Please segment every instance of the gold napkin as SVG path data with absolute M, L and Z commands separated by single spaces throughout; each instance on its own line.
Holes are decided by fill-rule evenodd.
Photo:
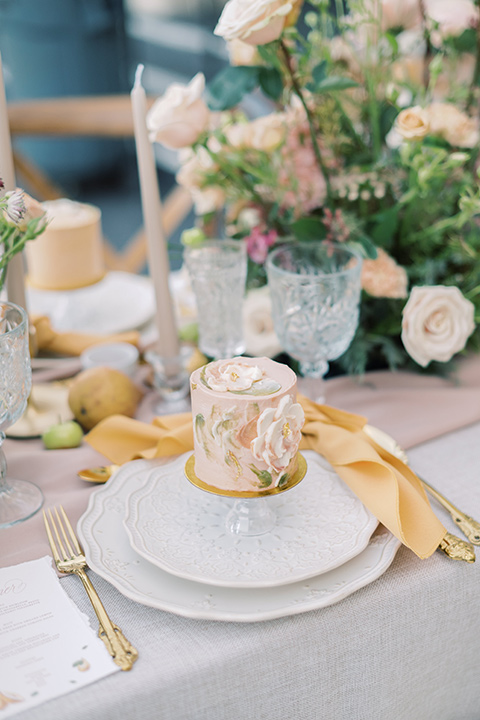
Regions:
M 304 410 L 306 419 L 300 448 L 315 450 L 329 461 L 339 475 L 375 516 L 385 526 L 420 558 L 426 558 L 436 550 L 446 531 L 431 509 L 420 481 L 406 465 L 375 443 L 363 430 L 366 418 L 323 405 L 319 405 L 299 395 L 299 400 Z M 193 434 L 191 413 L 157 417 L 150 425 L 133 419 L 118 415 L 102 420 L 86 437 L 86 441 L 96 450 L 118 465 L 135 458 L 149 458 L 176 455 L 193 449 Z
M 51 326 L 49 318 L 45 316 L 36 316 L 34 315 L 30 317 L 30 324 L 35 328 L 36 334 L 36 344 L 39 352 L 46 352 L 61 355 L 78 356 L 86 349 L 94 345 L 119 342 L 126 342 L 138 346 L 140 339 L 140 334 L 136 331 L 127 332 L 109 335 L 105 336 L 92 334 L 72 332 L 57 332 Z

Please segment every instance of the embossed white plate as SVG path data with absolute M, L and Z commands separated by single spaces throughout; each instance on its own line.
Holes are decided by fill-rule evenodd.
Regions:
M 320 455 L 313 451 L 303 453 L 308 466 L 306 475 L 300 484 L 285 493 L 261 499 L 275 511 L 277 521 L 273 531 L 253 537 L 234 535 L 225 528 L 225 519 L 235 500 L 218 496 L 199 489 L 184 479 L 184 466 L 189 453 L 168 464 L 149 471 L 150 480 L 130 495 L 126 506 L 125 525 L 133 549 L 150 562 L 166 571 L 187 579 L 219 586 L 245 588 L 278 586 L 303 580 L 328 571 L 348 561 L 365 548 L 378 522 Z
M 400 545 L 399 541 L 380 525 L 364 550 L 354 558 L 334 570 L 308 580 L 272 588 L 245 589 L 218 587 L 182 579 L 156 567 L 134 552 L 130 545 L 123 526 L 124 508 L 130 494 L 141 485 L 147 483 L 154 468 L 151 462 L 140 460 L 124 465 L 108 482 L 92 493 L 87 510 L 78 523 L 78 533 L 91 569 L 109 582 L 125 596 L 141 604 L 185 617 L 219 621 L 252 622 L 268 620 L 302 613 L 334 604 L 380 577 L 391 564 Z
M 36 314 L 46 315 L 50 318 L 53 328 L 58 331 L 70 331 L 105 334 L 112 334 L 140 328 L 152 318 L 155 312 L 155 298 L 153 286 L 149 278 L 125 272 L 116 271 L 108 273 L 100 282 L 87 287 L 64 291 L 43 290 L 27 286 L 27 299 L 29 308 Z

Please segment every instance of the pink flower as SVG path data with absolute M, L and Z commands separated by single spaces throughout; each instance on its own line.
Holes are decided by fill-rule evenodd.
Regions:
M 246 238 L 247 252 L 252 261 L 259 264 L 263 264 L 267 258 L 268 250 L 276 241 L 278 237 L 278 233 L 274 230 L 264 233 L 258 225 L 251 232 L 250 236 Z

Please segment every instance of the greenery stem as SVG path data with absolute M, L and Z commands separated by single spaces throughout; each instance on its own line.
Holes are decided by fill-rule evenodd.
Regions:
M 480 23 L 478 23 L 476 30 L 476 38 L 475 61 L 475 66 L 473 75 L 470 87 L 469 94 L 467 101 L 467 109 L 470 109 L 474 101 L 475 97 L 475 88 L 480 85 Z M 475 0 L 475 5 L 477 9 L 477 13 L 480 9 L 480 0 Z
M 280 45 L 285 61 L 286 68 L 292 84 L 293 89 L 300 101 L 305 111 L 309 127 L 313 147 L 318 167 L 325 179 L 327 190 L 327 196 L 331 198 L 331 188 L 328 170 L 322 156 L 317 139 L 317 131 L 312 113 L 306 101 L 301 87 L 296 77 L 292 66 L 290 52 L 284 41 L 280 41 Z

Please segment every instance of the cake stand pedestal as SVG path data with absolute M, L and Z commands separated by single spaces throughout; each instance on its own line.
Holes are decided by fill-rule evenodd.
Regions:
M 298 452 L 298 463 L 297 470 L 282 487 L 268 488 L 262 491 L 240 492 L 229 490 L 223 490 L 209 485 L 198 478 L 195 473 L 195 456 L 191 455 L 185 465 L 185 474 L 188 480 L 195 486 L 207 492 L 224 497 L 230 497 L 235 499 L 233 506 L 228 512 L 225 519 L 225 527 L 230 533 L 241 536 L 252 536 L 261 535 L 271 531 L 276 525 L 276 515 L 269 502 L 269 498 L 289 490 L 297 485 L 306 474 L 307 466 L 305 458 Z

